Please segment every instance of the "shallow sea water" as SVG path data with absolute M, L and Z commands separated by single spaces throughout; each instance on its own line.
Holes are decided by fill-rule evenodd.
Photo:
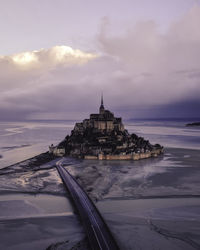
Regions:
M 73 126 L 73 122 L 50 122 L 46 121 L 42 122 L 33 122 L 0 122 L 0 168 L 1 168 L 29 158 L 44 152 L 48 151 L 48 147 L 52 144 L 56 144 L 62 140 L 72 130 Z

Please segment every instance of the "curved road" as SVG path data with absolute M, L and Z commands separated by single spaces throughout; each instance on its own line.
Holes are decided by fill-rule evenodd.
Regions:
M 59 160 L 56 165 L 58 171 L 66 187 L 69 191 L 80 216 L 84 227 L 87 234 L 90 245 L 92 249 L 96 250 L 100 249 L 101 250 L 112 250 L 119 249 L 109 229 L 101 215 L 91 200 L 86 193 L 78 183 L 73 176 L 69 174 L 69 173 L 62 165 L 62 160 Z

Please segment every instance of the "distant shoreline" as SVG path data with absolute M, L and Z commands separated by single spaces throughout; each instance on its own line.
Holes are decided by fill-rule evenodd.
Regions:
M 200 122 L 194 122 L 192 123 L 187 123 L 186 125 L 187 127 L 192 126 L 200 126 Z

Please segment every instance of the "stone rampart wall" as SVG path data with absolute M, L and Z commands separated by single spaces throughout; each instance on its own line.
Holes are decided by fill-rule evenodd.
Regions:
M 107 155 L 99 154 L 98 156 L 86 155 L 85 154 L 84 159 L 93 160 L 125 160 L 137 160 L 144 159 L 152 157 L 155 157 L 162 153 L 163 153 L 163 149 L 156 149 L 150 152 L 143 153 L 139 153 L 123 155 Z
M 87 155 L 86 156 L 85 154 L 84 159 L 91 160 L 97 160 L 99 158 L 97 156 Z

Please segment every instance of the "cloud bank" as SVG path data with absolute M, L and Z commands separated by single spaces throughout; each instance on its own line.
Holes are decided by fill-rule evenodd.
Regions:
M 156 23 L 152 21 L 139 22 L 134 26 L 129 26 L 125 31 L 118 34 L 112 34 L 112 25 L 108 18 L 104 18 L 97 36 L 98 44 L 97 52 L 85 52 L 65 46 L 56 46 L 52 48 L 26 52 L 8 56 L 0 56 L 0 114 L 3 119 L 80 119 L 86 115 L 97 110 L 101 91 L 104 92 L 106 106 L 127 118 L 142 117 L 189 116 L 198 116 L 200 89 L 200 7 L 196 4 L 189 12 L 173 23 L 165 33 L 160 33 Z M 193 107 L 187 110 L 183 107 Z M 173 109 L 178 105 L 179 109 Z

